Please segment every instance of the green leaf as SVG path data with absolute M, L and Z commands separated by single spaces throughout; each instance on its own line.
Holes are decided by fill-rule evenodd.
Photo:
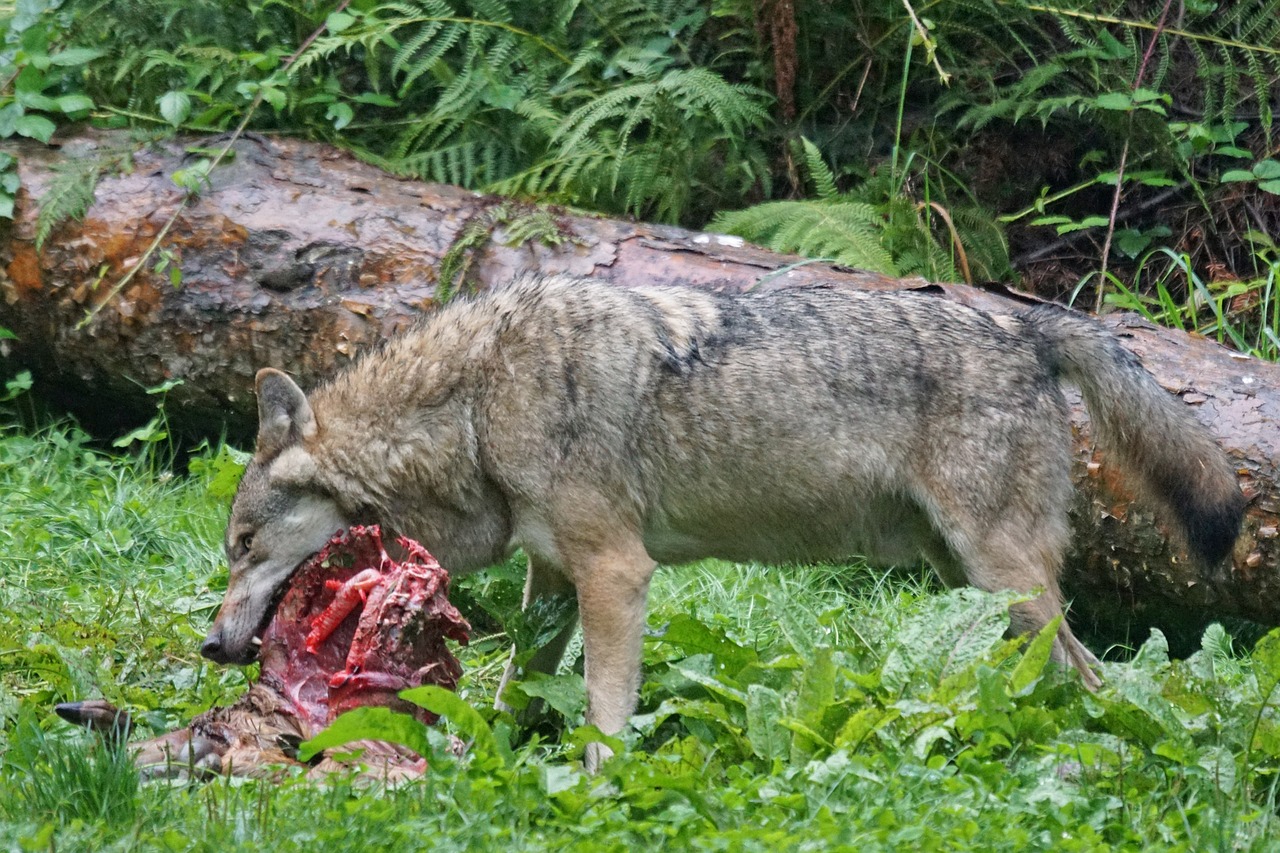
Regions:
M 874 731 L 898 718 L 901 712 L 897 709 L 886 709 L 876 706 L 869 706 L 863 708 L 851 716 L 842 726 L 835 739 L 835 747 L 842 749 L 859 746 Z
M 1031 221 L 1030 225 L 1036 226 L 1059 225 L 1074 222 L 1070 217 L 1063 215 L 1053 215 L 1049 216 L 1039 217 Z
M 1135 258 L 1151 244 L 1152 236 L 1136 229 L 1123 229 L 1116 232 L 1114 239 L 1114 245 L 1121 254 L 1129 258 Z
M 93 109 L 95 105 L 92 99 L 82 94 L 72 94 L 55 98 L 58 110 L 65 114 L 70 114 L 89 111 Z
M 1219 179 L 1221 183 L 1248 181 L 1253 181 L 1257 179 L 1252 171 L 1235 169 L 1226 171 L 1222 174 Z
M 1063 234 L 1092 227 L 1097 227 L 1106 226 L 1109 221 L 1107 217 L 1097 215 L 1091 216 L 1077 222 L 1072 222 L 1058 226 L 1056 230 L 1059 234 Z
M 756 652 L 736 644 L 721 631 L 710 627 L 689 614 L 678 614 L 670 620 L 660 637 L 661 641 L 672 645 L 689 656 L 708 653 L 716 660 L 718 671 L 731 677 L 736 676 L 744 667 L 758 660 Z
M 426 685 L 403 691 L 399 694 L 401 698 L 449 720 L 456 728 L 473 741 L 477 749 L 489 755 L 501 755 L 493 731 L 477 710 L 453 692 L 434 685 Z
M 12 102 L 0 108 L 0 138 L 8 138 L 15 134 L 18 121 L 23 117 L 24 111 L 20 104 Z
M 287 104 L 288 96 L 285 90 L 279 88 L 274 86 L 263 86 L 260 90 L 264 101 L 270 105 L 278 112 L 282 111 Z
M 367 706 L 354 709 L 343 714 L 319 734 L 299 746 L 298 754 L 301 761 L 309 761 L 322 750 L 361 740 L 381 740 L 400 744 L 423 756 L 431 755 L 426 726 L 411 715 L 397 712 L 382 706 Z
M 32 388 L 33 384 L 33 379 L 30 371 L 24 370 L 5 382 L 5 392 L 0 401 L 11 401 Z M 7 329 L 2 330 L 7 334 L 8 338 L 16 339 L 16 335 Z
M 49 57 L 49 64 L 60 66 L 72 66 L 85 64 L 107 54 L 104 50 L 89 48 L 69 48 Z
M 334 12 L 327 17 L 325 25 L 327 30 L 331 33 L 339 33 L 347 29 L 356 21 L 356 17 L 350 14 L 343 12 Z
M 399 103 L 390 96 L 384 94 L 369 92 L 363 92 L 352 96 L 351 95 L 350 100 L 360 103 L 386 107 L 394 107 Z
M 834 700 L 836 672 L 833 650 L 830 645 L 824 643 L 815 645 L 811 662 L 803 671 L 801 687 L 796 700 L 795 714 L 803 720 L 811 722 L 821 719 L 827 708 Z
M 1250 657 L 1260 690 L 1264 696 L 1268 696 L 1280 683 L 1280 628 L 1273 630 L 1266 635 L 1256 644 Z
M 1270 180 L 1257 183 L 1258 188 L 1266 192 L 1277 195 L 1280 195 L 1280 180 Z
M 353 109 L 349 104 L 340 102 L 331 103 L 326 112 L 326 119 L 332 120 L 334 125 L 334 130 L 341 130 L 351 123 L 354 117 L 354 113 Z
M 553 796 L 572 789 L 577 786 L 579 782 L 588 777 L 580 770 L 567 764 L 545 764 L 540 767 L 539 785 L 544 794 Z
M 1022 657 L 1010 677 L 1007 690 L 1010 696 L 1027 695 L 1039 680 L 1049 659 L 1063 617 L 1059 615 L 1042 628 L 1028 645 Z
M 1260 180 L 1270 180 L 1280 178 L 1280 162 L 1273 159 L 1269 159 L 1258 162 L 1252 169 L 1253 174 Z
M 528 697 L 541 699 L 563 716 L 571 721 L 576 719 L 584 713 L 586 705 L 586 693 L 583 677 L 575 673 L 567 673 L 559 675 L 549 675 L 535 672 L 529 674 L 519 685 L 519 689 Z
M 195 194 L 201 191 L 208 184 L 210 171 L 212 167 L 212 160 L 201 158 L 188 167 L 174 171 L 171 179 L 178 186 L 184 189 L 190 194 Z
M 191 98 L 184 92 L 174 90 L 166 93 L 157 100 L 161 116 L 174 127 L 178 127 L 189 117 L 191 110 Z
M 763 759 L 768 760 L 785 758 L 790 752 L 791 734 L 781 723 L 784 713 L 782 697 L 776 690 L 759 684 L 752 684 L 748 687 L 746 708 L 747 722 L 747 739 L 754 754 Z
M 619 738 L 604 734 L 595 726 L 585 725 L 576 728 L 568 735 L 568 742 L 574 746 L 572 753 L 574 757 L 581 757 L 586 745 L 592 743 L 602 743 L 616 754 L 621 754 L 625 749 L 625 743 Z
M 19 98 L 23 96 L 41 93 L 49 84 L 49 79 L 33 64 L 22 68 L 12 82 L 14 94 Z
M 15 122 L 15 131 L 19 135 L 35 139 L 44 143 L 48 143 L 56 129 L 56 125 L 46 117 L 38 115 L 24 115 Z
M 1126 177 L 1128 181 L 1139 183 L 1146 186 L 1161 187 L 1173 186 L 1176 182 L 1163 171 L 1153 170 L 1146 171 L 1137 171 L 1129 173 Z
M 1132 109 L 1134 105 L 1134 101 L 1132 95 L 1127 92 L 1114 92 L 1102 94 L 1094 98 L 1094 105 L 1101 109 L 1123 111 Z
M 1105 52 L 1105 56 L 1110 59 L 1122 59 L 1131 55 L 1131 49 L 1120 41 L 1105 28 L 1101 28 L 1098 32 L 1097 37 Z
M 15 100 L 28 110 L 37 110 L 45 112 L 60 112 L 58 101 L 40 92 L 29 92 L 18 91 Z
M 731 701 L 741 706 L 745 706 L 746 695 L 743 691 L 736 688 L 702 672 L 695 668 L 698 661 L 696 658 L 691 658 L 680 664 L 671 664 L 671 671 L 677 673 L 692 682 L 706 689 L 717 697 Z
M 168 435 L 162 424 L 161 420 L 157 417 L 112 442 L 112 447 L 124 448 L 137 441 L 149 444 L 163 441 Z
M 836 670 L 832 648 L 825 643 L 814 646 L 812 662 L 803 672 L 799 693 L 796 699 L 793 716 L 805 727 L 806 733 L 792 740 L 792 764 L 798 763 L 806 756 L 812 754 L 819 744 L 826 744 L 825 738 L 817 742 L 809 736 L 807 732 L 817 732 L 820 728 L 824 714 L 834 701 Z

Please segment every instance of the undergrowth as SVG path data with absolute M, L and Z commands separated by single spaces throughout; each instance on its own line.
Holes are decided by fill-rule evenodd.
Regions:
M 56 129 L 80 122 L 139 130 L 227 131 L 244 119 L 252 129 L 332 141 L 396 173 L 534 200 L 697 227 L 714 222 L 779 248 L 895 274 L 957 280 L 1014 280 L 1055 298 L 1083 285 L 1099 307 L 1107 293 L 1161 299 L 1145 279 L 1177 280 L 1180 263 L 1149 253 L 1163 249 L 1185 259 L 1190 277 L 1258 282 L 1272 273 L 1251 236 L 1280 228 L 1280 164 L 1274 132 L 1280 5 L 1276 0 L 1032 4 L 1023 0 L 791 3 L 732 0 L 564 0 L 532 5 L 500 0 L 273 2 L 191 0 L 21 0 L 0 6 L 0 136 L 49 140 Z M 67 175 L 50 192 L 39 227 L 42 239 L 92 198 L 92 173 Z M 10 215 L 17 188 L 15 162 L 0 155 L 0 216 Z M 1196 325 L 1222 325 L 1206 305 L 1199 305 Z M 1188 280 L 1171 289 L 1174 299 L 1198 298 Z M 1258 313 L 1240 322 L 1276 329 Z
M 1233 654 L 1227 633 L 1214 625 L 1193 657 L 1174 662 L 1155 633 L 1131 662 L 1105 664 L 1103 690 L 1089 695 L 1074 676 L 1048 666 L 1049 633 L 1024 646 L 1003 639 L 1009 596 L 940 591 L 920 572 L 887 575 L 859 565 L 779 568 L 711 562 L 660 571 L 655 582 L 640 709 L 599 778 L 586 777 L 577 763 L 585 743 L 600 735 L 582 727 L 584 696 L 576 648 L 558 674 L 526 682 L 519 690 L 547 701 L 547 719 L 528 732 L 489 708 L 509 641 L 498 619 L 529 635 L 509 609 L 520 596 L 521 570 L 515 561 L 455 582 L 455 599 L 478 624 L 473 643 L 460 651 L 467 673 L 457 695 L 422 690 L 414 698 L 444 713 L 444 723 L 420 736 L 432 752 L 426 779 L 389 789 L 338 776 L 321 785 L 288 775 L 281 783 L 216 781 L 202 785 L 142 784 L 119 748 L 72 729 L 51 714 L 53 703 L 102 696 L 135 712 L 143 736 L 180 726 L 215 702 L 228 703 L 244 689 L 245 672 L 209 666 L 195 652 L 222 592 L 220 534 L 239 458 L 227 449 L 201 449 L 186 474 L 173 471 L 159 441 L 126 455 L 107 454 L 70 426 L 28 432 L 7 428 L 0 441 L 0 845 L 17 849 L 174 850 L 355 850 L 400 848 L 624 850 L 666 844 L 675 849 L 792 850 L 1122 850 L 1266 850 L 1274 833 L 1280 765 L 1280 633 L 1267 636 L 1247 658 Z M 333 741 L 389 734 L 357 715 L 343 718 L 328 737 Z M 455 759 L 443 743 L 449 728 L 472 743 L 467 757 Z

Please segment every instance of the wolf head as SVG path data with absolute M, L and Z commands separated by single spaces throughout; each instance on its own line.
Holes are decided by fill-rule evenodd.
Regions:
M 260 421 L 256 453 L 245 473 L 233 503 L 224 543 L 230 572 L 224 600 L 200 652 L 217 663 L 248 664 L 258 656 L 257 638 L 266 625 L 294 570 L 341 529 L 351 525 L 334 498 L 317 485 L 316 464 L 306 446 L 318 433 L 318 424 L 306 396 L 289 377 L 277 370 L 263 368 L 256 377 Z

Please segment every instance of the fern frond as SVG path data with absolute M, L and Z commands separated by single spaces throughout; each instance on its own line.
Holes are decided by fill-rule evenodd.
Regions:
M 41 250 L 44 242 L 53 230 L 68 219 L 81 218 L 95 199 L 95 191 L 102 165 L 98 158 L 67 159 L 52 168 L 54 175 L 47 188 L 38 201 L 39 210 L 34 243 L 37 253 Z
M 803 161 L 810 181 L 813 183 L 815 192 L 818 198 L 824 200 L 834 199 L 838 194 L 834 173 L 827 165 L 816 145 L 806 138 L 802 138 Z
M 897 265 L 879 241 L 885 220 L 873 205 L 857 202 L 782 201 L 763 204 L 744 210 L 718 214 L 711 224 L 713 230 L 737 235 L 776 251 L 826 259 L 848 266 L 894 275 L 898 274 Z

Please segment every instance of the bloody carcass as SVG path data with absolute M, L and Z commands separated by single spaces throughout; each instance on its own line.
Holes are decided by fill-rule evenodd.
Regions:
M 358 526 L 337 534 L 323 550 L 304 563 L 295 573 L 261 639 L 259 680 L 232 706 L 214 708 L 196 717 L 188 727 L 129 745 L 144 772 L 156 776 L 223 774 L 259 775 L 296 762 L 296 745 L 318 733 L 342 712 L 361 706 L 385 706 L 434 723 L 430 713 L 397 697 L 401 690 L 426 684 L 455 689 L 462 668 L 445 641 L 466 642 L 470 625 L 447 600 L 448 574 L 421 545 L 403 537 L 397 540 L 404 557 L 398 560 L 389 555 L 377 526 Z M 343 749 L 361 748 L 360 762 L 383 778 L 420 775 L 426 760 L 400 746 L 382 741 L 363 741 Z M 128 715 L 102 700 L 60 704 L 55 711 L 65 719 L 116 737 L 127 737 L 131 724 Z M 314 765 L 313 773 L 335 769 L 335 761 L 327 756 Z

